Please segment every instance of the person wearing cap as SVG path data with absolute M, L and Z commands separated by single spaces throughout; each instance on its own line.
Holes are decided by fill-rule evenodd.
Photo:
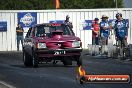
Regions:
M 121 50 L 122 48 L 122 47 L 126 47 L 127 45 L 128 29 L 128 24 L 125 19 L 122 18 L 122 14 L 121 13 L 117 13 L 116 16 L 116 20 L 114 26 L 115 35 L 116 41 L 118 45 L 120 48 Z M 122 54 L 120 50 L 120 56 L 122 59 L 123 56 L 123 52 Z M 122 45 L 123 42 L 123 46 Z
M 23 28 L 19 22 L 16 28 L 17 41 L 17 51 L 19 51 L 19 48 L 20 40 L 23 47 L 23 32 L 24 32 Z
M 72 30 L 73 27 L 72 22 L 69 21 L 69 17 L 70 18 L 68 14 L 66 17 L 66 21 L 65 19 L 64 24 L 68 25 Z
M 102 19 L 101 17 L 102 21 L 100 23 L 100 34 L 102 46 L 102 53 L 109 51 L 108 50 L 108 46 L 107 48 L 108 43 L 108 39 L 110 34 L 111 26 L 108 20 L 109 17 L 105 15 L 102 15 Z
M 99 32 L 100 28 L 99 23 L 99 19 L 97 18 L 95 18 L 92 24 L 92 44 L 95 45 L 99 45 Z

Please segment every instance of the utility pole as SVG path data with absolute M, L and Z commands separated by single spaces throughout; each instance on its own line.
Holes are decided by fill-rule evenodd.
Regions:
M 116 0 L 116 8 L 118 8 L 118 0 Z
M 114 0 L 116 8 L 118 8 L 118 0 Z

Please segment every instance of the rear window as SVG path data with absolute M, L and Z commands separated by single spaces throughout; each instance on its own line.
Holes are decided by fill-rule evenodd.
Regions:
M 72 35 L 71 29 L 69 28 L 70 27 L 62 24 L 51 24 L 53 25 L 49 24 L 51 25 L 43 25 L 37 26 L 37 28 L 36 33 L 35 33 L 37 37 L 43 37 L 44 36 L 51 37 L 52 32 L 57 31 L 58 30 L 63 32 L 63 35 Z

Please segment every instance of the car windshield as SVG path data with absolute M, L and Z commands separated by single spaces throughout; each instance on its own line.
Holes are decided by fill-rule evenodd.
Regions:
M 52 32 L 58 31 L 58 30 L 63 32 L 63 35 L 72 35 L 71 29 L 67 26 L 65 25 L 39 25 L 41 26 L 37 26 L 37 28 L 36 33 L 35 33 L 37 37 L 45 37 L 43 36 L 51 37 Z

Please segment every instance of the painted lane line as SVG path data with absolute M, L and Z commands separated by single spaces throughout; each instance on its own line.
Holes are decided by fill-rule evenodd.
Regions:
M 0 85 L 1 84 L 9 88 L 17 88 L 11 85 L 6 83 L 7 82 L 0 81 Z

